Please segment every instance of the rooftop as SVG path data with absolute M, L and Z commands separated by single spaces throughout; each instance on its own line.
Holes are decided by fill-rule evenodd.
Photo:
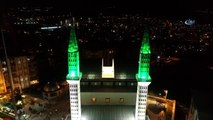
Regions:
M 82 120 L 134 120 L 134 114 L 135 106 L 107 106 L 109 105 L 102 107 L 104 106 L 93 106 L 89 105 L 91 106 L 82 106 Z M 71 120 L 70 115 L 68 115 L 66 119 L 67 120 Z

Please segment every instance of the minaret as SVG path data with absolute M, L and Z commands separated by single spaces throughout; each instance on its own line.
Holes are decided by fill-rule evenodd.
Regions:
M 81 106 L 80 89 L 80 83 L 81 77 L 82 75 L 80 71 L 79 58 L 79 53 L 77 40 L 75 31 L 75 27 L 74 25 L 71 27 L 70 36 L 68 48 L 68 73 L 66 77 L 67 81 L 69 84 L 70 102 L 71 120 L 80 120 L 81 118 Z
M 138 73 L 136 74 L 136 78 L 138 82 L 137 90 L 136 101 L 136 107 L 135 116 L 135 120 L 146 120 L 146 108 L 147 102 L 148 86 L 151 82 L 151 78 L 149 74 L 150 62 L 150 55 L 151 53 L 149 41 L 149 36 L 148 31 L 149 30 L 145 29 L 143 37 L 142 44 L 140 49 L 139 64 Z

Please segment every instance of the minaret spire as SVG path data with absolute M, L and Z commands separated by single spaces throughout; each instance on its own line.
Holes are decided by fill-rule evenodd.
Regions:
M 80 82 L 82 74 L 81 75 L 80 68 L 80 64 L 79 55 L 78 44 L 76 35 L 75 30 L 75 26 L 74 24 L 71 26 L 70 35 L 68 49 L 68 73 L 66 77 L 69 85 L 70 97 L 70 103 L 71 119 L 74 120 L 80 120 L 81 118 L 81 105 L 80 88 Z
M 135 120 L 146 120 L 146 109 L 147 101 L 148 87 L 151 82 L 151 78 L 149 74 L 150 62 L 150 55 L 151 53 L 149 41 L 149 36 L 147 28 L 145 28 L 143 37 L 142 42 L 142 44 L 140 50 L 139 60 L 138 73 L 136 74 L 136 78 L 138 82 L 137 88 L 136 101 L 136 107 L 135 116 Z
M 150 64 L 150 58 L 151 50 L 150 50 L 149 35 L 148 30 L 149 29 L 145 28 L 143 37 L 142 42 L 141 48 L 140 49 L 139 62 L 138 75 L 137 73 L 136 77 L 139 82 L 145 82 L 148 81 L 146 82 L 150 81 L 151 83 L 151 78 L 149 74 Z
M 80 63 L 79 58 L 79 53 L 77 39 L 75 31 L 75 26 L 73 25 L 72 27 L 71 25 L 70 36 L 68 48 L 68 72 L 67 79 L 79 79 L 80 75 L 80 66 L 79 61 Z

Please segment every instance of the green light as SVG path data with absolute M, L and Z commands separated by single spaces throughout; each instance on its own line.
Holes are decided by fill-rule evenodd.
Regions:
M 74 26 L 73 28 L 72 26 L 70 33 L 70 37 L 68 49 L 68 52 L 71 52 L 78 51 L 78 47 L 76 35 Z
M 136 74 L 136 79 L 140 82 L 147 82 L 151 81 L 151 78 L 149 74 L 150 62 L 150 56 L 151 52 L 149 42 L 149 35 L 147 30 L 145 30 L 143 38 L 142 43 L 140 50 L 139 63 L 138 74 Z
M 68 48 L 68 72 L 67 79 L 70 80 L 79 80 L 79 79 L 81 76 L 80 69 L 79 58 L 79 54 L 77 40 L 76 36 L 75 29 L 76 28 L 72 27 L 70 32 L 70 36 Z
M 92 73 L 90 73 L 89 75 L 88 73 L 87 79 L 95 79 L 96 78 L 96 74 Z
M 149 40 L 149 35 L 147 30 L 145 30 L 143 38 L 142 45 L 140 51 L 141 53 L 146 54 L 151 54 Z
M 122 73 L 119 75 L 119 79 L 126 79 L 127 77 L 128 76 L 124 73 Z
M 71 77 L 75 77 L 76 75 L 74 71 L 71 71 Z

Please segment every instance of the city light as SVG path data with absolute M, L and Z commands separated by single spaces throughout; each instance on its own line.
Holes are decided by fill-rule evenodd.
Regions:
M 52 26 L 50 27 L 41 27 L 41 30 L 53 30 L 54 29 L 61 28 L 61 26 Z
M 187 21 L 186 19 L 184 23 L 187 25 L 191 25 L 190 26 L 194 24 L 195 24 L 195 20 L 191 19 L 187 19 Z
M 127 75 L 124 73 L 122 73 L 118 75 L 118 79 L 127 79 Z

